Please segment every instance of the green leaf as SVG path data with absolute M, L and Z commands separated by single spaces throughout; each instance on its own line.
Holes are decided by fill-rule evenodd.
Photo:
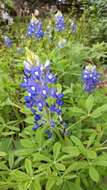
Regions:
M 30 186 L 32 181 L 30 180 L 28 181 L 24 181 L 18 182 L 18 190 L 28 190 Z
M 104 105 L 100 107 L 93 111 L 91 115 L 93 118 L 97 118 L 101 116 L 104 112 L 107 112 L 107 104 L 104 104 Z
M 54 160 L 58 160 L 57 159 L 60 153 L 61 147 L 61 146 L 60 142 L 57 142 L 54 144 L 53 151 Z
M 60 163 L 56 163 L 55 166 L 59 171 L 65 171 L 65 165 L 64 165 Z
M 9 154 L 9 159 L 8 157 L 9 162 L 9 166 L 11 170 L 12 169 L 14 164 L 14 155 L 11 151 Z
M 86 161 L 74 161 L 66 170 L 64 174 L 64 176 L 73 171 L 77 171 L 81 169 L 86 169 L 88 166 L 88 162 Z
M 56 178 L 52 177 L 53 178 L 49 178 L 46 185 L 46 190 L 51 190 L 52 188 L 56 183 Z
M 95 165 L 100 166 L 102 166 L 107 167 L 107 161 L 103 160 L 97 160 L 99 161 L 95 160 Z
M 30 148 L 34 147 L 35 143 L 31 141 L 33 140 L 30 139 L 21 139 L 21 145 L 25 148 Z
M 73 136 L 71 136 L 71 139 L 76 146 L 78 147 L 81 152 L 81 153 L 85 154 L 86 151 L 85 148 L 82 143 L 77 137 Z
M 39 180 L 40 179 L 35 179 L 32 183 L 31 188 L 32 186 L 31 190 L 41 190 L 41 186 Z
M 25 122 L 29 124 L 33 124 L 34 123 L 34 119 L 33 116 L 28 116 L 25 120 Z
M 69 110 L 69 112 L 74 113 L 78 113 L 83 115 L 84 114 L 85 114 L 84 110 L 80 109 L 82 108 L 75 107 L 71 107 Z
M 90 95 L 86 101 L 85 105 L 88 112 L 89 113 L 90 113 L 93 107 L 94 103 L 94 99 L 93 95 Z
M 33 153 L 33 161 L 42 161 L 51 162 L 51 159 L 48 157 L 44 155 L 39 153 L 35 153 L 34 155 Z
M 96 131 L 94 132 L 93 132 L 89 138 L 87 145 L 87 147 L 89 147 L 93 144 L 94 144 L 95 139 L 97 135 Z
M 14 187 L 16 190 L 16 183 L 13 183 L 9 181 L 3 182 L 1 180 L 0 185 L 0 190 L 7 190 Z
M 25 168 L 28 175 L 33 176 L 33 173 L 32 164 L 31 160 L 27 159 L 25 161 Z
M 73 179 L 77 177 L 77 175 L 75 173 L 74 175 L 70 174 L 71 175 L 64 175 L 64 179 L 68 180 Z
M 90 167 L 89 170 L 89 174 L 92 180 L 96 182 L 100 181 L 99 180 L 99 174 L 97 170 L 93 167 Z
M 69 190 L 83 190 L 80 186 L 74 183 L 70 183 L 70 185 L 68 182 L 69 188 Z
M 14 155 L 17 156 L 24 156 L 31 155 L 34 150 L 30 149 L 22 149 L 14 151 Z
M 95 152 L 91 150 L 87 150 L 86 152 L 87 156 L 87 158 L 91 159 L 95 159 L 97 156 L 96 152 Z
M 31 179 L 32 178 L 25 173 L 21 171 L 17 170 L 14 170 L 10 173 L 13 178 L 14 179 L 19 182 L 20 181 L 27 181 Z
M 0 157 L 3 157 L 7 155 L 5 152 L 1 151 L 0 152 Z
M 63 147 L 62 150 L 62 151 L 66 153 L 71 154 L 72 157 L 76 157 L 79 156 L 80 152 L 78 148 L 74 146 L 65 146 L 67 147 Z

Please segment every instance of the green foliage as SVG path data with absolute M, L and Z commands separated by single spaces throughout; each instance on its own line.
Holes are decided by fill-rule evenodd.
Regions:
M 107 188 L 106 180 L 107 170 L 107 98 L 107 88 L 98 88 L 90 94 L 84 92 L 82 81 L 82 70 L 87 59 L 94 61 L 101 72 L 104 70 L 104 64 L 106 64 L 107 50 L 107 44 L 103 41 L 96 43 L 96 40 L 91 35 L 97 26 L 93 27 L 99 17 L 94 18 L 96 13 L 88 19 L 88 9 L 84 13 L 78 22 L 78 30 L 76 34 L 69 34 L 67 30 L 62 34 L 54 32 L 53 37 L 50 42 L 45 36 L 43 40 L 28 39 L 23 36 L 25 30 L 26 32 L 25 23 L 14 24 L 9 35 L 13 36 L 14 31 L 18 31 L 14 37 L 14 42 L 12 48 L 8 49 L 2 44 L 0 51 L 1 55 L 0 60 L 1 65 L 0 72 L 0 190 L 81 190 L 85 190 L 89 189 L 96 190 L 106 190 Z M 33 59 L 34 53 L 39 56 L 42 62 L 46 61 L 46 59 L 50 59 L 53 72 L 57 75 L 58 81 L 57 88 L 59 92 L 63 91 L 64 95 L 64 101 L 62 118 L 67 125 L 66 132 L 67 132 L 66 136 L 62 135 L 63 126 L 58 124 L 56 128 L 52 129 L 53 135 L 51 139 L 47 139 L 43 131 L 48 127 L 46 126 L 42 127 L 35 131 L 31 131 L 34 123 L 32 113 L 25 107 L 23 97 L 25 94 L 20 87 L 23 73 L 23 60 L 25 60 L 27 55 L 29 59 Z M 58 48 L 58 43 L 61 38 L 67 38 L 67 43 L 63 49 Z M 25 50 L 20 54 L 17 50 L 17 44 Z M 48 22 L 46 19 L 44 26 L 45 28 Z M 54 119 L 56 120 L 56 115 Z

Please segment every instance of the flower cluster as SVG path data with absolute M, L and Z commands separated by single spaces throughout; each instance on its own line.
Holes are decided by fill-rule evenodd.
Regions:
M 96 86 L 99 82 L 100 74 L 101 73 L 97 72 L 95 64 L 94 66 L 90 64 L 88 65 L 87 65 L 83 71 L 83 75 L 84 87 L 87 92 L 91 92 Z
M 61 107 L 63 104 L 62 97 L 63 99 L 63 94 L 57 92 L 56 81 L 56 76 L 54 75 L 53 74 L 50 67 L 50 62 L 48 59 L 44 65 L 42 64 L 38 61 L 36 65 L 37 66 L 32 65 L 31 63 L 27 61 L 25 62 L 24 73 L 24 80 L 22 84 L 21 82 L 21 87 L 25 89 L 27 91 L 27 95 L 24 97 L 26 105 L 32 112 L 34 115 L 35 124 L 33 128 L 33 130 L 36 130 L 37 129 L 45 123 L 45 125 L 50 126 L 52 127 L 50 128 L 54 128 L 55 126 L 54 116 L 56 115 L 56 117 L 60 118 L 61 112 Z
M 43 28 L 42 30 L 42 25 L 41 21 L 35 18 L 32 18 L 28 27 L 27 34 L 28 36 L 32 37 L 33 35 L 37 38 L 39 39 L 43 37 L 44 35 Z
M 8 36 L 4 36 L 4 43 L 7 47 L 11 47 L 12 45 L 12 41 Z
M 55 21 L 56 29 L 58 32 L 65 30 L 63 29 L 65 29 L 64 18 L 61 12 L 59 10 L 55 16 L 56 22 Z

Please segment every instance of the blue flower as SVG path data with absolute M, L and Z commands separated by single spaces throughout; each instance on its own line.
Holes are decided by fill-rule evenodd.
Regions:
M 48 139 L 50 139 L 52 136 L 52 132 L 49 130 L 45 130 L 45 134 L 46 134 Z
M 37 114 L 35 114 L 35 121 L 39 121 L 41 119 L 41 115 Z
M 55 123 L 52 119 L 50 122 L 50 125 L 53 129 L 55 127 Z
M 32 129 L 32 130 L 36 130 L 41 126 L 37 124 L 36 124 L 35 125 Z
M 54 119 L 54 114 L 58 114 L 58 118 L 60 114 L 61 116 L 62 110 L 61 112 L 61 107 L 63 104 L 63 103 L 62 99 L 64 95 L 62 93 L 58 93 L 57 91 L 56 84 L 56 78 L 54 74 L 52 72 L 50 68 L 50 64 L 49 60 L 43 65 L 40 64 L 40 63 L 36 66 L 35 66 L 32 64 L 31 63 L 29 68 L 29 62 L 24 62 L 27 64 L 24 64 L 24 80 L 20 86 L 26 90 L 28 95 L 25 96 L 24 99 L 27 107 L 31 110 L 34 115 L 34 119 L 37 125 L 34 126 L 33 129 L 34 130 L 38 129 L 41 121 L 41 125 L 42 124 L 44 120 L 45 120 L 48 126 L 50 121 L 50 125 L 52 128 L 55 127 L 55 123 L 53 117 Z M 48 120 L 46 121 L 46 118 L 49 118 L 49 121 Z M 48 101 L 51 100 L 53 101 Z M 47 117 L 46 115 L 47 113 Z
M 64 18 L 61 12 L 59 10 L 55 16 L 56 20 L 55 24 L 56 26 L 56 30 L 59 32 L 64 30 L 65 29 Z
M 42 30 L 42 25 L 41 21 L 40 21 L 34 17 L 32 17 L 32 18 L 29 25 L 28 26 L 27 32 L 27 36 L 31 37 L 34 36 L 39 39 L 43 37 L 44 35 L 43 28 Z
M 42 24 L 38 19 L 35 23 L 35 37 L 39 39 L 43 37 L 44 35 L 43 29 L 42 28 Z
M 4 44 L 8 47 L 12 47 L 12 41 L 9 37 L 5 36 L 4 39 Z
M 35 21 L 33 20 L 31 20 L 27 30 L 27 35 L 31 37 L 34 33 L 35 31 Z
M 99 83 L 100 73 L 96 71 L 96 67 L 94 64 L 94 66 L 90 64 L 88 66 L 87 65 L 83 71 L 82 77 L 83 77 L 84 84 L 84 88 L 87 92 L 91 92 L 92 90 L 96 88 L 97 84 Z

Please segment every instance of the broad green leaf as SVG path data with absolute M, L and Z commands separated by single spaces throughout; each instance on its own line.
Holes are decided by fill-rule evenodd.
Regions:
M 86 169 L 88 166 L 88 162 L 86 161 L 74 161 L 66 170 L 64 174 L 64 176 L 73 171 L 77 171 L 81 169 Z
M 81 186 L 74 183 L 68 183 L 69 189 L 70 190 L 84 190 L 80 187 Z
M 85 111 L 80 108 L 76 107 L 73 107 L 69 109 L 69 112 L 74 113 L 78 113 L 83 115 L 84 113 L 85 115 Z
M 85 154 L 85 150 L 86 152 L 85 148 L 80 140 L 75 136 L 71 136 L 71 139 L 76 146 L 78 147 L 81 152 L 81 153 Z
M 53 151 L 54 160 L 58 160 L 57 159 L 60 153 L 61 147 L 61 146 L 60 142 L 57 142 L 54 144 Z
M 56 161 L 60 162 L 58 161 L 66 160 L 70 159 L 74 157 L 78 157 L 71 154 L 67 154 L 62 156 Z
M 55 166 L 58 170 L 63 171 L 65 171 L 65 165 L 64 165 L 60 163 L 56 163 Z
M 88 112 L 89 113 L 90 113 L 93 107 L 94 103 L 94 99 L 93 95 L 90 95 L 86 101 L 85 104 L 86 108 Z
M 5 163 L 7 163 L 5 161 L 1 161 L 0 164 L 0 170 L 6 171 L 10 170 L 9 169 Z
M 75 146 L 65 146 L 67 147 L 63 147 L 62 150 L 64 152 L 72 155 L 72 157 L 77 157 L 80 153 L 79 149 Z
M 31 155 L 32 154 L 34 150 L 32 149 L 22 149 L 14 151 L 14 155 L 17 156 L 24 156 Z
M 9 166 L 11 170 L 12 169 L 14 164 L 14 155 L 11 151 L 9 154 L 9 159 L 8 157 L 9 162 Z
M 44 164 L 41 163 L 38 169 L 38 171 L 46 171 L 48 169 L 49 170 L 51 164 L 49 163 L 42 163 Z
M 95 160 L 95 165 L 100 166 L 102 166 L 107 167 L 107 161 L 103 160 L 97 160 L 99 161 Z
M 27 159 L 25 161 L 25 168 L 28 175 L 32 176 L 33 174 L 32 164 L 31 160 Z
M 86 152 L 87 156 L 87 158 L 91 159 L 95 159 L 97 156 L 96 152 L 95 152 L 91 150 L 87 150 Z
M 39 153 L 35 153 L 34 155 L 33 153 L 33 161 L 42 161 L 51 162 L 51 159 L 48 157 L 44 155 Z
M 24 181 L 18 182 L 18 190 L 28 190 L 32 182 L 31 180 L 27 181 Z
M 94 132 L 93 132 L 89 138 L 87 145 L 89 147 L 93 144 L 94 144 L 95 139 L 97 135 L 96 131 Z
M 72 174 L 68 175 L 64 175 L 64 179 L 67 179 L 68 180 L 76 178 L 77 176 L 75 173 L 74 175 Z
M 107 112 L 107 104 L 102 105 L 104 106 L 99 107 L 95 110 L 93 111 L 91 115 L 93 118 L 97 118 L 101 116 L 104 112 Z
M 52 177 L 53 178 L 49 178 L 46 185 L 46 190 L 51 190 L 52 188 L 56 183 L 56 178 Z
M 41 186 L 39 180 L 40 179 L 37 179 L 33 180 L 33 181 L 31 185 L 32 189 L 31 187 L 31 190 L 41 190 Z
M 99 174 L 97 170 L 93 167 L 90 167 L 89 170 L 89 174 L 92 180 L 96 182 L 100 181 L 99 180 Z
M 25 148 L 30 148 L 34 147 L 34 145 L 35 143 L 31 141 L 33 140 L 29 139 L 21 139 L 21 145 Z
M 15 179 L 17 181 L 27 181 L 31 179 L 32 178 L 25 173 L 21 171 L 17 170 L 14 170 L 10 173 L 14 180 Z
M 16 190 L 16 185 L 17 187 L 16 183 L 13 183 L 9 181 L 3 182 L 1 180 L 0 185 L 0 190 L 7 190 L 14 187 Z
M 7 155 L 5 152 L 1 151 L 0 152 L 0 157 L 3 157 Z
M 25 122 L 29 124 L 33 124 L 34 122 L 34 117 L 32 116 L 28 116 L 25 120 Z

